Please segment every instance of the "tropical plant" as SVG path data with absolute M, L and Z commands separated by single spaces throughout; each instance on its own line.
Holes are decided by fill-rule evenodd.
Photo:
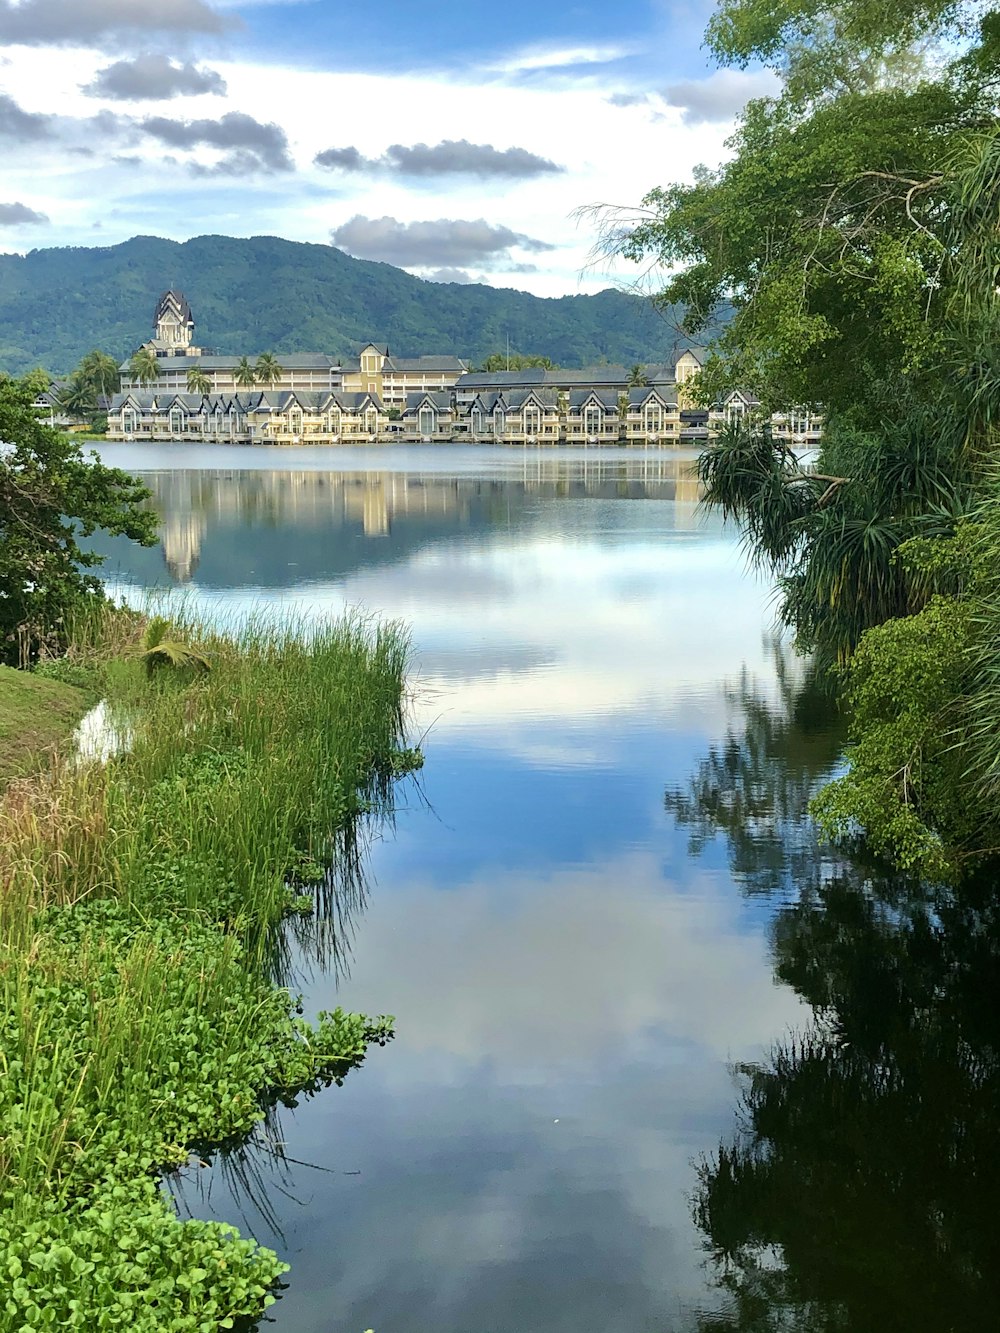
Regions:
M 273 354 L 263 353 L 257 359 L 254 370 L 256 382 L 271 386 L 280 380 L 283 373 L 283 368 Z
M 207 671 L 211 668 L 207 655 L 176 637 L 170 637 L 171 623 L 161 616 L 154 616 L 148 625 L 144 639 L 144 646 L 140 654 L 148 676 L 152 677 L 158 668 L 169 667 L 176 670 Z
M 198 365 L 188 370 L 186 380 L 188 393 L 206 395 L 212 391 L 212 381 L 209 375 Z
M 129 370 L 131 377 L 143 386 L 154 383 L 159 374 L 159 364 L 155 353 L 150 347 L 144 347 L 137 350 L 129 360 Z
M 650 383 L 644 367 L 641 363 L 636 363 L 631 366 L 628 373 L 627 383 L 629 387 L 647 387 Z
M 57 397 L 59 404 L 68 415 L 79 420 L 90 418 L 97 410 L 97 394 L 91 381 L 82 375 L 78 369 L 58 392 Z
M 109 398 L 119 390 L 121 379 L 119 365 L 115 359 L 97 348 L 82 358 L 76 372 L 92 385 L 97 395 Z
M 251 387 L 257 382 L 257 376 L 254 368 L 246 356 L 242 356 L 239 361 L 234 371 L 234 382 L 239 387 Z

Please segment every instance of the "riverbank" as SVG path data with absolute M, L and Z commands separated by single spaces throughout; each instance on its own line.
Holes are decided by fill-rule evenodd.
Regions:
M 40 768 L 53 747 L 65 742 L 79 721 L 96 700 L 96 694 L 85 685 L 76 685 L 0 665 L 0 783 Z
M 249 621 L 221 636 L 192 625 L 168 627 L 161 657 L 183 662 L 182 646 L 193 648 L 209 665 L 146 667 L 140 619 L 131 617 L 124 643 L 118 621 L 113 656 L 101 626 L 78 641 L 73 657 L 100 685 L 128 751 L 107 764 L 58 762 L 31 780 L 15 784 L 0 798 L 0 1127 L 0 1270 L 10 1277 L 0 1317 L 3 1333 L 45 1328 L 205 1331 L 232 1327 L 233 1319 L 260 1315 L 285 1264 L 220 1222 L 180 1221 L 156 1185 L 161 1171 L 247 1133 L 263 1118 L 268 1100 L 337 1081 L 362 1060 L 368 1045 L 391 1037 L 391 1020 L 332 1012 L 310 1027 L 297 1015 L 294 996 L 281 987 L 281 922 L 289 913 L 306 913 L 325 865 L 348 850 L 362 813 L 389 802 L 394 778 L 419 760 L 401 746 L 407 644 L 402 629 L 353 619 L 301 633 L 301 626 Z

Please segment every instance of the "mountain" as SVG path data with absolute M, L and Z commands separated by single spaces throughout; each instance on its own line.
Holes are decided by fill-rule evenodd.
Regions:
M 512 290 L 424 281 L 390 265 L 351 258 L 332 246 L 293 242 L 274 237 L 200 236 L 183 243 L 140 235 L 123 243 L 103 248 L 69 247 L 0 255 L 0 369 L 17 374 L 40 364 L 56 375 L 67 372 L 94 346 L 123 359 L 149 337 L 157 299 L 167 287 L 182 291 L 193 307 L 197 344 L 221 354 L 316 352 L 348 357 L 368 340 L 387 345 L 394 354 L 450 353 L 477 361 L 507 346 L 524 353 L 542 354 L 567 367 L 607 362 L 624 365 L 666 357 L 679 337 L 669 312 L 656 312 L 648 301 L 610 289 L 595 294 L 543 299 Z

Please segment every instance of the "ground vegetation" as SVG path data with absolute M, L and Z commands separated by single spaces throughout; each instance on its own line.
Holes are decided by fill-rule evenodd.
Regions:
M 252 621 L 222 636 L 190 622 L 148 626 L 141 617 L 97 605 L 73 620 L 69 654 L 36 670 L 48 683 L 85 674 L 97 683 L 110 711 L 104 737 L 107 762 L 63 762 L 8 785 L 0 797 L 0 1261 L 0 1331 L 14 1333 L 63 1328 L 212 1333 L 261 1314 L 285 1265 L 271 1252 L 220 1223 L 178 1219 L 156 1176 L 249 1133 L 274 1105 L 340 1080 L 393 1031 L 390 1019 L 331 1012 L 307 1024 L 283 982 L 283 923 L 290 914 L 321 932 L 326 904 L 324 866 L 351 855 L 358 821 L 387 805 L 394 780 L 420 760 L 401 746 L 406 639 L 401 630 L 356 619 L 315 628 Z M 144 668 L 149 629 L 159 644 L 186 645 L 209 669 L 178 652 L 152 672 Z

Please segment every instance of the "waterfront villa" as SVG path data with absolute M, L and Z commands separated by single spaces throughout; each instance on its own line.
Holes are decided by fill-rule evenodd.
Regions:
M 470 371 L 467 363 L 451 355 L 399 358 L 370 342 L 348 363 L 316 352 L 276 357 L 275 381 L 265 388 L 235 382 L 243 358 L 209 355 L 193 345 L 194 321 L 190 306 L 180 293 L 169 291 L 160 298 L 155 315 L 155 336 L 143 346 L 156 356 L 156 377 L 140 383 L 127 361 L 121 368 L 122 387 L 108 411 L 108 438 L 128 440 L 290 444 L 384 443 L 393 441 L 595 445 L 600 444 L 687 445 L 702 443 L 723 423 L 760 408 L 753 396 L 735 390 L 712 410 L 690 401 L 684 386 L 704 363 L 704 348 L 679 348 L 670 359 L 631 370 L 618 366 L 490 372 Z M 822 420 L 805 412 L 772 417 L 774 434 L 799 447 L 818 443 Z M 188 375 L 199 370 L 212 387 L 206 393 L 190 393 Z

